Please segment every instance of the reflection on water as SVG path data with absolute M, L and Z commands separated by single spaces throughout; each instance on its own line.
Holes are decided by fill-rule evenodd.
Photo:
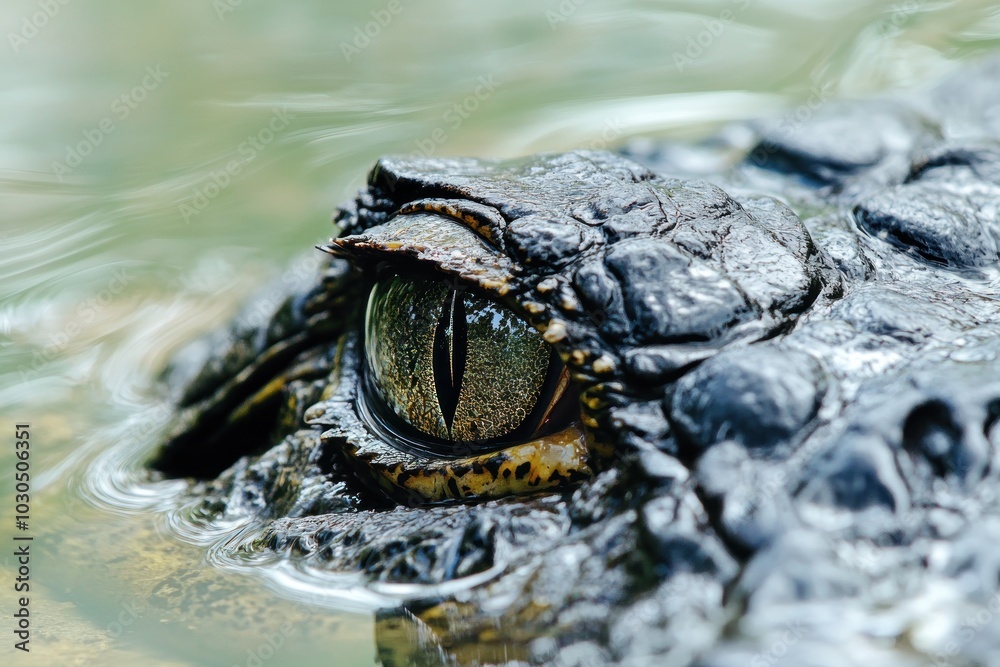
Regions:
M 233 553 L 240 526 L 194 531 L 180 504 L 183 484 L 143 482 L 141 463 L 169 418 L 154 380 L 171 350 L 231 317 L 242 300 L 297 254 L 328 234 L 328 211 L 351 195 L 376 157 L 385 153 L 512 155 L 577 147 L 607 148 L 638 134 L 681 137 L 701 135 L 728 120 L 760 115 L 800 103 L 816 92 L 847 96 L 916 85 L 951 68 L 953 61 L 996 46 L 1000 16 L 990 3 L 723 1 L 605 3 L 561 0 L 497 3 L 270 3 L 183 0 L 161 5 L 104 0 L 61 4 L 45 14 L 34 0 L 11 0 L 1 10 L 7 37 L 0 74 L 5 123 L 0 128 L 0 185 L 4 214 L 0 230 L 0 404 L 6 423 L 30 419 L 39 443 L 33 453 L 39 545 L 37 650 L 103 664 L 246 664 L 279 651 L 283 662 L 372 664 L 376 628 L 384 658 L 430 626 L 371 611 L 398 592 L 360 588 L 351 578 L 320 591 L 304 573 L 253 561 L 264 576 L 237 574 Z M 209 607 L 231 623 L 197 621 Z M 295 637 L 282 633 L 284 619 L 296 619 Z M 170 597 L 194 589 L 203 595 L 178 602 Z M 13 479 L 5 472 L 2 494 L 8 498 Z

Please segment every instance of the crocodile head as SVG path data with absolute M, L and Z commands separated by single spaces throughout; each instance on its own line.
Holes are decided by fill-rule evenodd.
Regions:
M 619 154 L 583 151 L 513 160 L 383 158 L 354 202 L 340 210 L 321 276 L 281 285 L 283 297 L 265 300 L 266 319 L 247 315 L 198 351 L 183 355 L 170 372 L 180 410 L 174 428 L 152 465 L 167 475 L 189 477 L 202 525 L 237 519 L 250 522 L 229 545 L 243 560 L 284 558 L 322 587 L 351 572 L 390 603 L 378 616 L 383 664 L 523 660 L 591 664 L 665 654 L 679 665 L 708 654 L 716 664 L 743 664 L 780 640 L 787 659 L 852 643 L 874 627 L 879 609 L 900 605 L 892 632 L 906 638 L 919 619 L 906 617 L 927 586 L 947 581 L 953 611 L 970 598 L 957 583 L 971 561 L 975 577 L 996 577 L 973 523 L 996 503 L 979 497 L 1000 468 L 994 464 L 1000 385 L 997 377 L 996 220 L 983 212 L 1000 192 L 992 144 L 954 146 L 908 108 L 878 105 L 858 136 L 881 147 L 868 151 L 816 135 L 844 133 L 845 124 L 820 114 L 795 135 L 767 135 L 716 183 L 668 177 Z M 798 193 L 799 209 L 820 212 L 804 224 L 790 207 L 760 190 Z M 881 655 L 885 647 L 858 644 L 859 655 Z M 663 156 L 647 154 L 641 160 L 655 167 Z

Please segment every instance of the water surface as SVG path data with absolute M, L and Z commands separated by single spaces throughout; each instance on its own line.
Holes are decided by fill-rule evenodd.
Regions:
M 329 213 L 362 183 L 367 168 L 382 154 L 511 156 L 546 150 L 613 147 L 637 135 L 695 139 L 733 120 L 793 110 L 814 95 L 850 97 L 919 86 L 1000 43 L 1000 14 L 992 2 L 724 0 L 717 2 L 514 0 L 503 3 L 387 1 L 266 3 L 249 0 L 178 0 L 157 5 L 110 0 L 8 0 L 0 11 L 6 38 L 0 48 L 0 202 L 0 431 L 6 432 L 0 498 L 13 497 L 13 424 L 32 423 L 33 511 L 32 651 L 39 664 L 251 665 L 256 656 L 281 664 L 371 665 L 374 658 L 372 596 L 347 581 L 336 591 L 310 591 L 290 578 L 214 559 L 232 534 L 191 534 L 176 521 L 181 482 L 146 482 L 140 464 L 169 419 L 155 376 L 170 354 L 186 341 L 226 321 L 246 297 L 283 272 L 309 270 L 311 245 L 329 235 Z M 137 589 L 171 597 L 194 583 L 207 601 L 252 600 L 258 615 L 216 615 L 212 621 L 166 614 L 145 604 Z M 7 500 L 1 510 L 5 540 L 13 530 L 12 508 Z M 7 555 L 0 577 L 13 578 L 13 559 Z M 1 602 L 5 617 L 14 600 L 8 591 Z M 297 619 L 292 632 L 281 630 L 287 618 Z

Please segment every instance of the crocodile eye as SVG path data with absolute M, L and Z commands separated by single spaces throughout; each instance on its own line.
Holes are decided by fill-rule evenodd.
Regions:
M 408 449 L 436 456 L 458 456 L 486 452 L 543 436 L 567 426 L 576 400 L 569 389 L 569 376 L 556 354 L 536 330 L 500 304 L 454 284 L 429 278 L 394 274 L 375 283 L 366 310 L 365 347 L 367 366 L 367 401 L 371 413 Z

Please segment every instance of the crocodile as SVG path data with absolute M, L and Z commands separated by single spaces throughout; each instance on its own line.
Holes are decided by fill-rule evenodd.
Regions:
M 741 122 L 695 144 L 634 140 L 616 152 L 582 150 L 514 159 L 386 157 L 379 160 L 356 198 L 338 210 L 319 274 L 281 285 L 227 328 L 181 353 L 164 374 L 177 408 L 169 432 L 149 463 L 156 476 L 187 479 L 193 531 L 250 521 L 226 545 L 241 563 L 287 562 L 321 587 L 350 572 L 388 600 L 377 613 L 379 662 L 384 665 L 557 664 L 697 665 L 994 664 L 1000 655 L 1000 497 L 1000 303 L 1000 60 L 993 57 L 910 95 L 804 105 L 784 118 Z

